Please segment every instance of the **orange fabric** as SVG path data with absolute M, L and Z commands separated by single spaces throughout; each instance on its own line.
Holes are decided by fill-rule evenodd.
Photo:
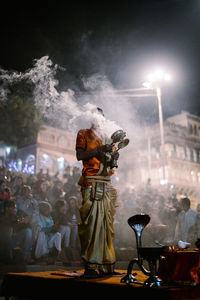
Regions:
M 198 251 L 177 251 L 173 252 L 165 253 L 164 257 L 166 258 L 162 259 L 161 259 L 159 263 L 158 276 L 166 282 L 177 281 L 183 281 L 196 282 L 195 274 L 194 273 L 199 271 L 200 265 L 199 266 L 200 260 L 200 252 Z
M 85 151 L 89 151 L 101 146 L 102 146 L 102 140 L 90 129 L 83 129 L 78 132 L 76 142 L 76 149 L 79 148 L 83 149 Z M 100 166 L 100 161 L 98 158 L 94 157 L 86 161 L 83 162 L 83 167 L 82 174 L 83 176 L 87 176 L 96 175 L 99 170 Z
M 190 270 L 190 275 L 193 279 L 196 284 L 200 284 L 200 256 L 199 254 L 198 263 L 198 264 L 192 268 Z

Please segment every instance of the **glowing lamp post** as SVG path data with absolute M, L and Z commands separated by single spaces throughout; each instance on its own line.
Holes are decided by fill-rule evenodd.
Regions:
M 160 127 L 161 147 L 161 157 L 163 166 L 162 167 L 163 174 L 162 183 L 164 184 L 166 183 L 165 166 L 164 160 L 165 156 L 164 147 L 165 143 L 164 138 L 164 134 L 163 117 L 162 106 L 162 102 L 161 97 L 162 99 L 162 93 L 161 88 L 165 81 L 169 81 L 171 80 L 171 76 L 167 73 L 166 73 L 161 70 L 158 70 L 153 73 L 150 73 L 147 77 L 148 82 L 143 83 L 143 86 L 147 88 L 156 90 L 156 92 L 158 103 L 159 119 Z

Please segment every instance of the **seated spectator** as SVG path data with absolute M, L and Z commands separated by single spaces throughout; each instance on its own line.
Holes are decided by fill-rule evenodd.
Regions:
M 50 192 L 50 196 L 49 200 L 52 205 L 56 204 L 55 203 L 58 199 L 62 199 L 63 198 L 65 194 L 63 189 L 63 185 L 62 181 L 58 180 L 56 180 L 53 185 Z
M 10 170 L 6 170 L 6 172 L 5 177 L 8 184 L 9 187 L 12 183 L 13 179 L 13 175 L 11 171 Z
M 13 239 L 14 243 L 14 248 L 18 247 L 22 250 L 24 258 L 24 261 L 27 263 L 33 263 L 33 260 L 31 256 L 32 246 L 33 242 L 32 237 L 32 229 L 30 223 L 31 221 L 29 216 L 27 215 L 22 211 L 18 211 L 17 214 L 17 224 L 15 224 Z
M 28 263 L 33 262 L 31 258 L 32 233 L 31 229 L 28 227 L 29 219 L 27 216 L 23 216 L 23 214 L 17 214 L 16 205 L 14 201 L 8 201 L 8 199 L 5 203 L 5 208 L 4 215 L 0 219 L 0 233 L 1 231 L 0 239 L 0 243 L 1 253 L 4 253 L 5 262 L 9 261 L 10 262 L 15 262 L 15 257 L 14 253 L 19 252 L 22 260 Z
M 78 224 L 80 221 L 80 215 L 79 210 L 77 204 L 77 198 L 73 196 L 69 198 L 68 203 L 69 206 L 68 207 L 66 215 L 67 217 L 68 225 L 70 229 L 70 242 L 71 247 L 75 248 L 77 244 L 78 238 Z M 68 244 L 69 246 L 69 243 Z
M 39 221 L 38 225 L 40 226 L 40 231 L 37 239 L 35 251 L 35 255 L 36 259 L 39 259 L 47 262 L 48 254 L 52 255 L 54 260 L 58 258 L 61 251 L 61 235 L 58 231 L 51 216 L 52 207 L 49 203 L 44 201 L 39 203 Z
M 20 175 L 19 175 L 15 177 L 12 188 L 12 193 L 14 197 L 16 197 L 20 196 L 24 185 L 25 185 L 23 177 Z
M 37 175 L 38 180 L 44 179 L 45 177 L 44 172 L 43 174 L 43 170 L 42 167 Z
M 63 179 L 69 180 L 67 179 L 71 177 L 71 168 L 68 164 L 68 166 L 66 166 L 64 170 Z
M 70 177 L 68 177 L 67 180 L 63 185 L 63 189 L 65 193 L 64 199 L 66 200 L 69 199 L 70 196 L 73 195 L 74 195 L 74 181 L 72 176 Z M 80 194 L 80 191 L 79 192 Z
M 46 170 L 45 178 L 47 181 L 51 181 L 51 177 L 49 173 L 49 169 Z
M 37 182 L 35 187 L 34 190 L 35 197 L 38 202 L 42 202 L 45 201 L 49 202 L 50 191 L 49 186 L 49 182 L 44 179 L 42 179 Z
M 52 181 L 54 182 L 59 181 L 59 172 L 57 171 L 52 177 Z
M 0 182 L 1 180 L 5 181 L 7 178 L 6 179 L 6 174 L 7 170 L 5 166 L 1 166 L 0 169 Z
M 67 211 L 67 204 L 65 200 L 57 200 L 53 208 L 52 217 L 56 226 L 61 234 L 62 248 L 62 252 L 63 262 L 67 263 L 72 259 L 71 254 L 71 250 L 69 247 L 70 242 L 70 238 L 71 230 L 69 224 L 68 226 L 68 221 L 66 213 Z
M 6 182 L 3 180 L 1 180 L 0 183 L 0 217 L 3 213 L 4 215 L 4 205 L 5 201 L 10 200 L 11 200 L 11 194 L 9 190 L 6 186 Z
M 72 170 L 72 176 L 75 184 L 78 183 L 79 180 L 81 176 L 81 169 L 79 167 L 75 166 L 74 166 Z
M 65 263 L 71 263 L 74 259 L 77 260 L 79 247 L 78 238 L 78 223 L 80 220 L 79 210 L 77 206 L 77 201 L 76 197 L 71 197 L 70 196 L 68 205 L 67 205 L 65 200 L 60 200 L 56 201 L 52 214 L 52 215 L 55 225 L 57 225 L 59 229 L 58 229 L 61 234 L 61 239 L 63 243 L 62 252 L 63 259 Z
M 67 209 L 67 205 L 65 200 L 57 200 L 53 208 L 52 216 L 54 223 L 57 227 L 59 231 L 61 234 L 61 240 L 64 240 L 64 246 L 67 248 L 69 245 L 70 233 L 70 229 L 68 225 L 68 220 L 66 215 Z
M 32 188 L 33 189 L 35 185 L 36 181 L 37 183 L 37 178 L 35 174 L 29 174 L 26 180 L 26 184 Z
M 30 227 L 32 231 L 32 235 L 33 243 L 35 242 L 37 235 L 37 224 L 39 219 L 39 215 L 38 202 L 34 199 L 32 194 L 31 187 L 26 185 L 25 185 L 21 193 L 21 196 L 17 197 L 16 202 L 17 210 L 17 214 L 21 216 L 26 216 L 29 221 L 27 224 L 27 227 Z
M 16 210 L 16 206 L 14 201 L 10 201 L 6 200 L 4 204 L 4 213 L 2 217 L 1 215 L 0 222 L 0 262 L 3 263 L 13 263 L 13 249 L 14 245 L 13 240 L 13 232 L 14 228 L 17 223 Z

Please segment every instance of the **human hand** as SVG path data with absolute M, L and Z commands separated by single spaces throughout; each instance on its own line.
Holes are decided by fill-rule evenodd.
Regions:
M 119 158 L 119 152 L 117 151 L 113 152 L 111 155 L 113 160 L 118 160 Z
M 109 144 L 105 144 L 107 145 L 104 145 L 100 147 L 98 147 L 98 149 L 100 153 L 105 152 L 112 152 L 112 150 L 113 146 Z

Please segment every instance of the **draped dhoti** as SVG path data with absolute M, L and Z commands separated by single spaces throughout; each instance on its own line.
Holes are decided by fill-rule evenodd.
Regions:
M 110 185 L 110 176 L 86 176 L 84 179 L 84 188 L 82 188 L 82 204 L 80 211 L 81 221 L 79 225 L 79 234 L 81 245 L 81 255 L 87 269 L 97 269 L 104 272 L 113 272 L 116 259 L 113 243 L 114 233 L 114 229 L 113 225 L 117 195 L 117 191 Z

